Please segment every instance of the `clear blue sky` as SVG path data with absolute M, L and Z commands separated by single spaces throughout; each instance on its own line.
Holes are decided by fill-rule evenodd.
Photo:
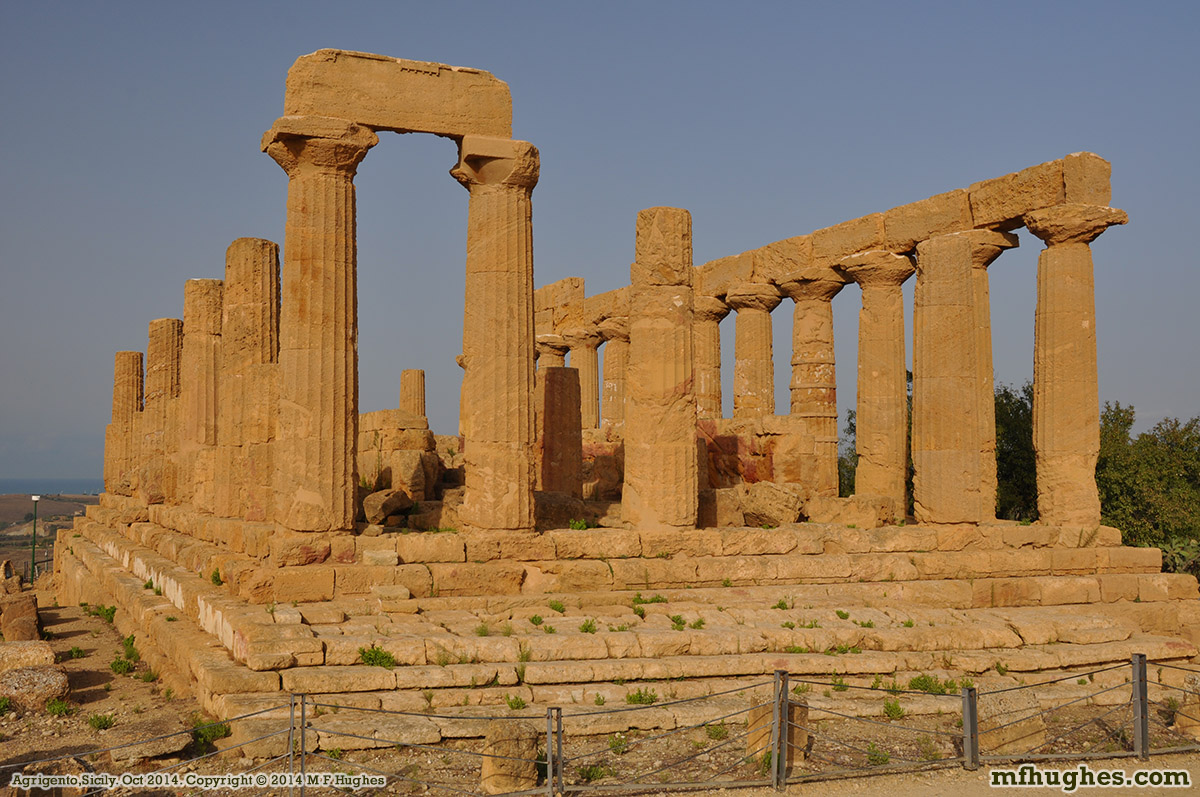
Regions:
M 692 211 L 697 264 L 1086 149 L 1113 162 L 1113 204 L 1130 212 L 1130 225 L 1108 231 L 1095 245 L 1101 399 L 1134 404 L 1142 429 L 1164 416 L 1199 415 L 1200 273 L 1190 241 L 1200 215 L 1200 50 L 1195 43 L 1200 4 L 1104 2 L 581 3 L 297 2 L 6 3 L 0 18 L 0 476 L 99 477 L 115 350 L 144 348 L 150 319 L 181 316 L 184 279 L 222 276 L 224 248 L 237 236 L 283 239 L 286 176 L 258 147 L 259 137 L 281 112 L 285 73 L 297 56 L 322 48 L 343 48 L 486 69 L 511 85 L 515 135 L 540 147 L 543 171 L 534 198 L 536 284 L 583 275 L 591 294 L 627 284 L 636 210 L 657 204 Z M 400 369 L 426 368 L 431 422 L 441 432 L 453 432 L 458 402 L 467 193 L 446 174 L 456 156 L 451 141 L 385 134 L 358 172 L 361 410 L 396 407 Z M 1022 232 L 1021 246 L 991 266 L 996 378 L 1012 384 L 1031 378 L 1037 240 Z M 852 288 L 835 301 L 840 406 L 853 408 L 858 295 Z M 778 402 L 786 407 L 791 302 L 775 311 Z M 722 326 L 731 367 L 732 319 Z

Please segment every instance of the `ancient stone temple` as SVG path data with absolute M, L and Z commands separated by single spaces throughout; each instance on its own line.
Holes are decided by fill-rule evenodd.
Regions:
M 514 693 L 539 706 L 617 695 L 613 680 L 682 679 L 678 696 L 707 693 L 784 666 L 797 672 L 846 672 L 821 652 L 835 639 L 862 652 L 855 671 L 897 675 L 942 662 L 956 673 L 984 673 L 1004 647 L 1008 668 L 1031 673 L 1125 659 L 1133 643 L 1164 658 L 1195 656 L 1200 616 L 1195 578 L 1162 573 L 1158 550 L 1122 547 L 1120 531 L 1102 525 L 1094 477 L 1100 416 L 1091 245 L 1126 214 L 1110 206 L 1109 163 L 1085 152 L 702 263 L 693 263 L 693 220 L 684 208 L 646 208 L 629 221 L 636 252 L 628 286 L 588 296 L 582 277 L 534 287 L 532 207 L 535 186 L 560 170 L 514 134 L 508 85 L 482 70 L 325 49 L 298 59 L 288 73 L 284 110 L 259 145 L 287 173 L 285 241 L 240 238 L 228 246 L 224 275 L 185 283 L 182 319 L 150 320 L 147 352 L 117 352 L 101 504 L 57 538 L 58 600 L 118 606 L 117 622 L 175 688 L 195 691 L 212 713 L 230 716 L 267 704 L 280 690 L 319 693 L 366 708 L 486 707 Z M 420 345 L 396 353 L 397 409 L 358 413 L 355 177 L 385 132 L 439 134 L 459 145 L 450 173 L 468 191 L 460 428 L 440 435 L 429 428 Z M 1033 407 L 1040 522 L 1031 526 L 995 519 L 996 451 L 988 274 L 1020 240 L 1039 241 Z M 861 292 L 857 368 L 857 495 L 838 496 L 833 298 L 843 290 Z M 760 610 L 789 602 L 830 614 L 826 630 L 800 624 Z M 365 666 L 358 651 L 375 645 L 394 654 L 396 670 Z M 859 606 L 873 624 L 840 627 L 832 606 Z M 792 340 L 772 340 L 774 311 L 791 313 Z M 915 279 L 914 328 L 906 330 L 903 284 Z M 790 346 L 790 374 L 774 374 L 774 347 Z M 734 334 L 734 362 L 721 362 L 721 329 Z M 789 402 L 776 407 L 775 379 L 787 379 Z M 661 591 L 667 603 L 633 601 L 638 591 Z M 480 624 L 506 628 L 503 636 L 472 633 Z M 732 374 L 733 396 L 722 396 L 722 374 Z M 931 628 L 907 634 L 917 615 Z

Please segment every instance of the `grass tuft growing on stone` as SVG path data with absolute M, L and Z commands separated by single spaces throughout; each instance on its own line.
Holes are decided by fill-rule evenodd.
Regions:
M 379 666 L 390 670 L 394 668 L 396 664 L 394 656 L 389 652 L 373 644 L 370 648 L 359 647 L 359 655 L 362 662 L 369 666 Z

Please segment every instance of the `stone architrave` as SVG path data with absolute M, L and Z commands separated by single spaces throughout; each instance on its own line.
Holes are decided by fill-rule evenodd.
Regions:
M 1068 204 L 1031 212 L 1024 217 L 1025 226 L 1047 246 L 1039 255 L 1036 304 L 1033 419 L 1040 521 L 1045 524 L 1096 527 L 1100 522 L 1100 504 L 1094 477 L 1099 448 L 1099 412 L 1093 263 L 1090 244 L 1110 226 L 1128 222 L 1125 211 L 1098 205 Z
M 805 426 L 813 439 L 815 458 L 813 494 L 818 496 L 837 497 L 838 491 L 837 451 L 838 442 L 836 384 L 832 299 L 847 282 L 846 278 L 830 267 L 810 266 L 782 276 L 778 283 L 779 290 L 794 302 L 790 390 L 790 414 L 804 418 Z
M 775 285 L 744 283 L 730 290 L 726 296 L 726 304 L 737 312 L 735 329 L 734 418 L 752 418 L 773 415 L 775 410 L 771 312 L 783 298 Z
M 463 350 L 465 362 L 463 410 L 468 434 L 465 445 L 465 493 L 459 516 L 468 527 L 483 530 L 534 530 L 534 351 L 532 193 L 540 174 L 538 150 L 528 142 L 468 135 L 461 140 L 459 162 L 450 173 L 471 192 L 469 201 Z
M 105 439 L 104 472 L 105 490 L 111 494 L 130 495 L 129 471 L 136 459 L 135 425 L 143 406 L 143 364 L 142 353 L 138 351 L 118 351 L 114 359 L 114 378 L 111 422 L 106 429 Z
M 563 336 L 569 347 L 571 367 L 577 369 L 579 374 L 581 402 L 581 422 L 583 428 L 593 429 L 599 427 L 599 375 L 598 348 L 602 340 L 600 333 L 595 329 L 575 328 L 564 331 Z
M 400 394 L 399 409 L 416 416 L 422 417 L 426 415 L 425 373 L 423 369 L 406 369 L 401 371 L 400 384 Z
M 279 344 L 280 276 L 278 245 L 266 239 L 239 238 L 227 248 L 221 323 L 221 363 L 218 381 L 219 411 L 215 515 L 258 521 L 270 520 L 274 486 L 272 444 L 275 434 L 278 403 L 277 364 Z
M 1003 250 L 1017 245 L 1016 236 L 982 229 L 937 236 L 918 244 L 914 312 L 912 459 L 914 464 L 914 512 L 919 523 L 977 523 L 995 516 L 994 494 L 988 497 L 984 442 L 995 434 L 984 429 L 987 419 L 981 411 L 981 361 L 985 356 L 979 344 L 984 335 L 978 328 L 981 316 L 976 307 L 977 293 L 974 272 L 992 262 Z
M 684 209 L 660 207 L 639 211 L 637 219 L 636 258 L 631 268 L 630 337 L 625 424 L 625 463 L 622 507 L 623 519 L 637 528 L 694 528 L 697 520 L 699 479 L 693 363 L 693 323 L 691 215 Z
M 180 392 L 180 461 L 182 496 L 199 510 L 210 514 L 216 511 L 216 495 L 226 489 L 230 473 L 217 467 L 219 376 L 221 361 L 221 338 L 223 307 L 223 281 L 214 279 L 196 279 L 185 282 L 183 334 L 181 365 L 183 376 Z
M 296 532 L 352 529 L 356 509 L 357 385 L 356 246 L 354 177 L 359 164 L 379 137 L 370 129 L 344 120 L 309 116 L 284 116 L 263 136 L 262 147 L 289 176 L 280 321 L 278 426 L 275 447 L 275 521 Z
M 908 457 L 906 352 L 902 284 L 916 271 L 910 259 L 887 251 L 875 250 L 849 256 L 839 261 L 839 268 L 861 287 L 856 416 L 856 450 L 858 457 L 855 478 L 855 494 L 881 496 L 893 499 L 899 513 L 905 510 L 905 486 Z
M 551 367 L 541 369 L 537 393 L 540 397 L 539 412 L 541 419 L 539 488 L 544 491 L 559 492 L 582 498 L 582 428 L 580 416 L 580 374 L 577 368 Z
M 694 296 L 694 346 L 696 393 L 698 416 L 702 418 L 719 419 L 723 417 L 721 380 L 720 321 L 726 317 L 731 309 L 726 303 L 717 297 Z
M 163 503 L 166 497 L 164 490 L 164 474 L 167 451 L 168 415 L 170 401 L 179 395 L 180 381 L 180 358 L 183 322 L 179 319 L 157 319 L 149 323 L 144 399 L 140 422 L 138 453 L 137 497 L 145 504 Z
M 625 317 L 611 317 L 601 322 L 599 326 L 600 333 L 605 340 L 603 371 L 603 383 L 601 399 L 601 421 L 607 426 L 622 426 L 625 418 L 626 388 L 626 379 L 629 351 L 629 319 Z

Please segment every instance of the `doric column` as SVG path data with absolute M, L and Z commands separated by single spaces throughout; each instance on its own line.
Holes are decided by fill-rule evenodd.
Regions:
M 622 501 L 623 518 L 637 528 L 694 528 L 697 520 L 699 485 L 696 436 L 696 412 L 693 373 L 693 323 L 691 215 L 684 209 L 660 207 L 640 211 L 637 216 L 635 261 L 631 267 L 630 344 L 627 385 L 624 483 Z
M 990 294 L 987 268 L 1004 249 L 1018 247 L 1017 236 L 1010 236 L 994 244 L 1000 248 L 995 255 L 989 255 L 986 251 L 974 259 L 971 278 L 973 295 L 974 323 L 976 338 L 976 395 L 979 411 L 981 461 L 981 504 L 985 519 L 994 519 L 998 488 L 996 450 L 995 405 L 995 383 L 992 350 L 992 335 L 990 319 Z
M 722 415 L 720 321 L 727 316 L 731 308 L 719 298 L 706 296 L 694 296 L 694 346 L 696 393 L 698 416 L 702 418 L 720 419 Z
M 130 495 L 130 488 L 128 471 L 136 460 L 135 422 L 143 408 L 143 360 L 141 351 L 120 351 L 115 354 L 112 413 L 111 422 L 105 430 L 104 479 L 106 493 Z
M 597 428 L 599 424 L 599 382 L 598 347 L 603 339 L 598 331 L 593 329 L 576 328 L 564 331 L 563 338 L 569 347 L 571 367 L 578 369 L 581 401 L 581 418 L 582 428 Z
M 577 498 L 582 497 L 582 427 L 580 413 L 580 376 L 577 368 L 549 367 L 541 370 L 537 392 L 539 396 L 539 414 L 542 419 L 540 440 L 539 477 L 538 482 L 540 490 L 565 493 Z
M 423 369 L 406 369 L 401 371 L 399 408 L 413 415 L 422 417 L 426 415 L 425 392 L 425 373 Z
M 982 410 L 984 388 L 981 377 L 985 355 L 980 341 L 991 332 L 980 332 L 981 314 L 976 307 L 978 292 L 976 270 L 983 269 L 1005 249 L 1016 245 L 1016 236 L 982 229 L 938 236 L 918 244 L 914 320 L 912 459 L 914 464 L 914 511 L 919 522 L 942 523 L 976 523 L 995 516 L 994 486 L 990 493 L 985 441 L 995 433 L 986 430 L 987 416 Z M 986 391 L 990 400 L 993 394 L 989 374 Z
M 1125 224 L 1129 218 L 1124 211 L 1102 206 L 1070 204 L 1033 212 L 1023 217 L 1027 228 L 1047 245 L 1039 255 L 1036 302 L 1033 418 L 1040 521 L 1047 524 L 1094 527 L 1100 523 L 1100 505 L 1094 477 L 1099 448 L 1099 412 L 1093 264 L 1090 243 L 1112 225 Z
M 285 527 L 299 532 L 352 529 L 356 507 L 357 382 L 356 245 L 354 176 L 358 165 L 378 139 L 372 130 L 343 120 L 320 117 L 281 117 L 264 137 L 262 147 L 289 175 L 280 324 L 280 399 L 275 454 L 275 520 Z
M 183 377 L 180 393 L 181 404 L 180 419 L 181 486 L 185 500 L 189 499 L 196 508 L 207 513 L 215 513 L 217 493 L 228 492 L 230 474 L 217 466 L 218 422 L 217 416 L 223 306 L 223 280 L 199 279 L 185 282 L 183 334 L 181 365 Z
M 466 272 L 464 333 L 464 406 L 468 435 L 465 448 L 465 493 L 460 515 L 467 525 L 477 529 L 533 530 L 534 526 L 533 486 L 534 388 L 533 254 L 531 196 L 540 172 L 537 148 L 527 142 L 467 135 L 460 144 L 460 161 L 450 173 L 470 191 Z
M 626 389 L 626 378 L 629 350 L 629 317 L 611 317 L 601 322 L 599 326 L 601 334 L 606 341 L 604 353 L 603 384 L 601 403 L 601 419 L 604 424 L 610 426 L 623 425 L 625 417 Z
M 725 302 L 737 312 L 735 329 L 734 418 L 750 418 L 775 414 L 771 312 L 782 300 L 780 292 L 772 285 L 745 283 L 729 291 Z
M 815 458 L 815 495 L 834 497 L 838 495 L 837 451 L 838 443 L 836 384 L 832 300 L 848 280 L 830 267 L 809 267 L 783 276 L 778 283 L 779 289 L 794 302 L 790 388 L 790 414 L 805 419 L 805 426 L 813 437 Z
M 915 272 L 911 259 L 885 251 L 869 251 L 842 258 L 838 268 L 861 286 L 856 411 L 856 448 L 858 459 L 855 477 L 855 494 L 894 498 L 898 513 L 906 512 L 905 481 L 908 457 L 906 356 L 902 283 Z
M 227 247 L 221 321 L 220 374 L 218 378 L 217 476 L 214 514 L 257 521 L 269 520 L 274 489 L 272 445 L 278 409 L 278 349 L 279 345 L 280 277 L 278 245 L 266 239 L 239 238 Z
M 549 333 L 536 335 L 535 343 L 537 368 L 552 367 L 566 367 L 566 357 L 569 351 L 569 346 L 561 335 Z
M 182 321 L 178 319 L 157 319 L 149 323 L 146 363 L 144 406 L 140 419 L 141 425 L 137 495 L 146 504 L 162 503 L 165 499 L 163 480 L 165 464 L 168 410 L 170 401 L 179 395 L 180 381 L 180 355 L 182 339 Z

